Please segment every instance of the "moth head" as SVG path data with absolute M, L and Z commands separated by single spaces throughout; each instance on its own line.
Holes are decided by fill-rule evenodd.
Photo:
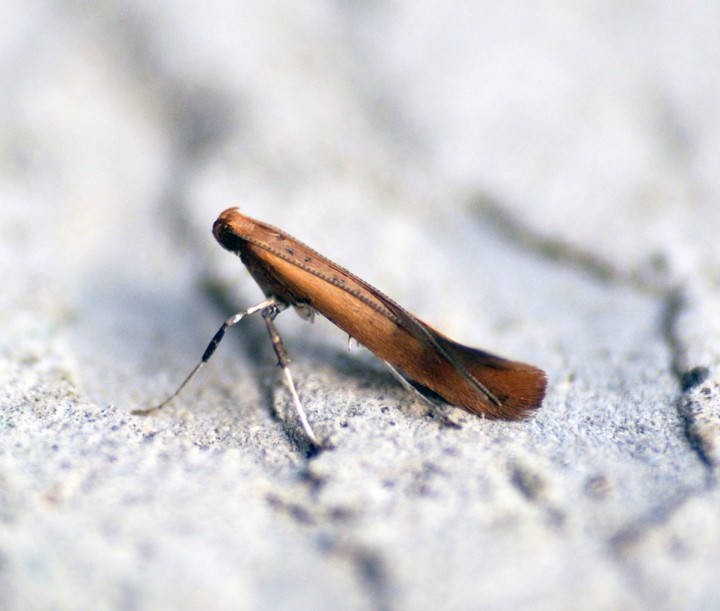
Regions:
M 221 213 L 213 225 L 213 234 L 215 238 L 225 249 L 235 252 L 239 250 L 248 235 L 252 232 L 253 226 L 253 222 L 249 219 L 241 214 L 238 208 L 230 208 Z

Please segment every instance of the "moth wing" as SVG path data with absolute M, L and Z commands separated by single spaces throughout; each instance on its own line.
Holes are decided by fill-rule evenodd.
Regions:
M 398 306 L 393 302 L 385 304 L 399 319 L 402 326 L 422 343 L 430 345 L 448 362 L 467 384 L 471 385 L 485 400 L 477 402 L 479 407 L 465 406 L 468 410 L 494 417 L 513 419 L 523 418 L 528 411 L 539 407 L 544 397 L 546 388 L 546 377 L 542 370 L 521 362 L 509 360 L 485 351 L 460 344 L 442 334 Z

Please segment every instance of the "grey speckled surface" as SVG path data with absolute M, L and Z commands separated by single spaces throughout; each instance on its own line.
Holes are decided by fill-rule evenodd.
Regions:
M 668 609 L 718 608 L 720 551 L 720 250 L 720 9 L 711 3 L 636 2 L 631 5 L 563 1 L 549 6 L 476 2 L 245 3 L 37 2 L 5 5 L 0 27 L 0 506 L 0 607 L 11 609 Z M 158 401 L 188 372 L 223 319 L 261 298 L 239 261 L 217 247 L 209 231 L 218 212 L 231 205 L 285 229 L 382 289 L 425 320 L 461 341 L 537 364 L 549 373 L 548 397 L 537 417 L 521 423 L 488 422 L 452 408 L 446 412 L 461 428 L 446 428 L 411 399 L 366 351 L 346 351 L 346 337 L 324 321 L 309 325 L 289 313 L 277 319 L 313 427 L 335 447 L 314 456 L 303 443 L 259 319 L 236 327 L 203 373 L 166 412 L 150 418 L 132 417 L 130 409 Z

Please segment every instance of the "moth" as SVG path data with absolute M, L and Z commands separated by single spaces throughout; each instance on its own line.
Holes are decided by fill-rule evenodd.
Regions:
M 308 439 L 317 446 L 321 446 L 309 423 L 291 376 L 284 347 L 273 321 L 279 313 L 292 306 L 307 317 L 318 312 L 381 359 L 400 382 L 422 399 L 433 404 L 438 399 L 477 415 L 510 420 L 520 419 L 541 405 L 545 394 L 546 378 L 543 371 L 531 365 L 511 360 L 455 342 L 407 311 L 381 292 L 348 271 L 279 229 L 241 214 L 238 208 L 230 208 L 221 213 L 213 226 L 213 235 L 223 248 L 238 255 L 266 297 L 264 301 L 227 319 L 212 339 L 198 364 L 175 392 L 157 407 L 133 412 L 144 414 L 160 409 L 174 399 L 212 355 L 228 329 L 248 315 L 259 311 L 264 321 L 302 426 Z

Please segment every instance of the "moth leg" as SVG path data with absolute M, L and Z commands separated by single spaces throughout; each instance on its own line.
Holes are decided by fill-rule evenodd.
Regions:
M 261 310 L 265 310 L 278 304 L 278 301 L 274 297 L 266 300 L 242 312 L 236 314 L 227 319 L 213 337 L 202 356 L 200 361 L 180 385 L 177 390 L 161 403 L 154 407 L 141 409 L 135 409 L 131 413 L 135 415 L 147 415 L 161 409 L 175 399 L 185 387 L 195 376 L 210 358 L 212 356 L 225 334 L 226 330 L 239 322 L 246 316 Z
M 461 428 L 461 426 L 448 417 L 444 412 L 440 402 L 433 399 L 425 394 L 402 374 L 398 369 L 386 361 L 383 361 L 388 368 L 395 379 L 408 391 L 416 398 L 429 407 L 431 412 L 439 417 L 442 423 L 446 426 L 453 428 Z
M 274 318 L 288 305 L 278 302 L 265 308 L 261 314 L 265 322 L 279 365 L 282 370 L 296 410 L 306 436 L 312 444 L 319 448 L 323 446 L 314 433 L 310 425 L 291 376 L 288 364 L 289 362 L 280 336 L 274 324 Z

